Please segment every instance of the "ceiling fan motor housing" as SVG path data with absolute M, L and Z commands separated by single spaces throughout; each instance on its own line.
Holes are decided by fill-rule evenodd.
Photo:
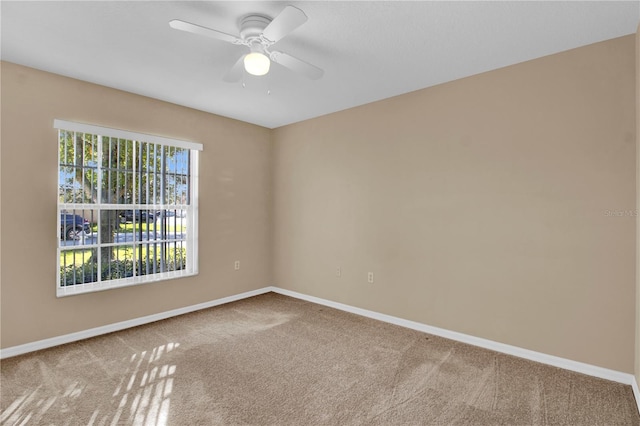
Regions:
M 260 15 L 248 15 L 241 20 L 240 27 L 240 35 L 243 40 L 250 42 L 254 39 L 259 39 L 264 30 L 272 20 L 270 18 Z

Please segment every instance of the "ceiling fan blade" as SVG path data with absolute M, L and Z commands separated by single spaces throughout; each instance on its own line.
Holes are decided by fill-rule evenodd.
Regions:
M 285 36 L 307 21 L 307 17 L 303 11 L 293 6 L 289 5 L 277 16 L 274 18 L 264 30 L 262 34 L 264 37 L 274 43 L 278 41 Z
M 223 78 L 224 81 L 230 83 L 237 82 L 242 77 L 244 70 L 244 59 L 246 55 L 242 55 L 225 75 Z
M 271 60 L 295 72 L 302 74 L 311 79 L 315 80 L 319 79 L 323 76 L 324 72 L 322 69 L 283 52 L 272 51 L 270 56 Z
M 168 23 L 172 28 L 220 40 L 235 44 L 240 44 L 241 40 L 237 37 L 232 35 L 208 28 L 181 20 L 172 20 Z

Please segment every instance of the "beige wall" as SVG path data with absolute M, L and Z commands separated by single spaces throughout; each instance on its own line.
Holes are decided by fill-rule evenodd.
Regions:
M 278 129 L 274 133 L 274 273 L 276 286 L 504 343 L 630 373 L 634 371 L 635 276 L 635 112 L 634 39 L 631 35 L 501 69 Z M 367 271 L 374 271 L 374 284 L 367 284 Z
M 2 228 L 1 311 L 1 344 L 4 348 L 221 298 L 272 284 L 271 265 L 271 133 L 267 129 L 143 97 L 3 62 L 1 66 L 2 92 L 1 117 Z M 54 118 L 83 122 L 195 141 L 205 145 L 200 160 L 200 274 L 195 277 L 62 298 L 55 297 L 56 254 L 57 133 L 52 126 Z M 233 261 L 241 260 L 241 271 L 233 271 Z

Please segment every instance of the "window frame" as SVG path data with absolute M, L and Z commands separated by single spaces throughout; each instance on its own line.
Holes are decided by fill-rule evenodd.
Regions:
M 122 204 L 105 203 L 99 195 L 95 203 L 72 203 L 61 202 L 59 193 L 57 199 L 57 250 L 56 296 L 61 297 L 99 291 L 197 275 L 198 271 L 198 206 L 199 152 L 203 150 L 202 144 L 189 141 L 142 133 L 63 120 L 55 119 L 52 126 L 57 130 L 58 160 L 58 179 L 57 190 L 60 190 L 60 176 L 62 172 L 60 149 L 60 132 L 64 131 L 94 135 L 98 135 L 98 157 L 102 154 L 102 137 L 134 141 L 134 147 L 136 142 L 186 149 L 189 155 L 188 188 L 188 200 L 186 204 L 142 204 L 138 203 Z M 98 281 L 94 282 L 69 285 L 61 285 L 61 257 L 63 252 L 78 249 L 95 249 L 98 254 L 101 248 L 116 245 L 112 242 L 103 244 L 99 237 L 102 212 L 110 210 L 145 210 L 150 207 L 155 210 L 159 205 L 161 210 L 183 210 L 187 212 L 187 221 L 185 245 L 187 254 L 185 269 L 153 273 L 102 281 L 98 272 Z M 75 214 L 74 210 L 91 210 L 98 211 L 98 237 L 94 244 L 73 245 L 72 249 L 66 247 L 61 236 L 61 213 Z M 96 169 L 98 176 L 97 190 L 100 194 L 102 177 L 104 167 L 98 159 Z M 138 245 L 141 251 L 144 244 L 140 241 L 131 243 L 134 250 Z

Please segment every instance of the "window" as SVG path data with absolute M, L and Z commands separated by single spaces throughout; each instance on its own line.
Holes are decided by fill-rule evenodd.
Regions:
M 198 153 L 202 148 L 202 144 L 59 120 L 54 120 L 54 126 L 58 131 L 58 157 L 57 262 L 58 266 L 57 295 L 62 296 L 108 289 L 198 274 L 197 244 L 198 206 Z

